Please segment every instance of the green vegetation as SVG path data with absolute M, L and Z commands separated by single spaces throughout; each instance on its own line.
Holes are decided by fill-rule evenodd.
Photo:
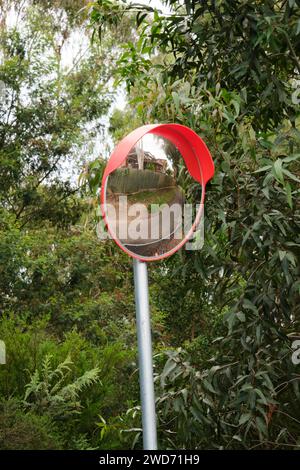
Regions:
M 182 251 L 169 259 L 149 265 L 159 437 L 160 448 L 275 449 L 300 449 L 300 365 L 292 364 L 293 341 L 300 336 L 300 280 L 299 276 L 300 234 L 299 184 L 300 180 L 299 80 L 300 24 L 299 1 L 224 0 L 207 2 L 168 0 L 171 13 L 166 15 L 148 6 L 131 7 L 125 2 L 97 0 L 81 11 L 86 1 L 31 1 L 21 2 L 1 2 L 0 77 L 0 336 L 7 348 L 7 365 L 0 365 L 0 449 L 121 449 L 141 446 L 141 433 L 131 261 L 110 241 L 98 241 L 94 224 L 99 220 L 98 192 L 106 156 L 95 158 L 93 147 L 113 98 L 110 79 L 126 85 L 128 100 L 126 111 L 115 110 L 110 118 L 109 131 L 115 142 L 138 125 L 151 122 L 177 122 L 191 127 L 205 140 L 213 156 L 217 173 L 207 187 L 204 247 L 199 251 Z M 88 47 L 71 68 L 64 67 L 62 49 L 72 34 L 87 34 Z M 177 184 L 186 191 L 189 201 L 199 202 L 200 189 L 174 156 Z M 15 4 L 17 25 L 10 27 L 8 8 Z M 70 176 L 70 168 L 81 175 L 79 187 Z
M 148 206 L 152 204 L 162 205 L 163 204 L 172 204 L 172 202 L 176 200 L 177 192 L 177 188 L 173 187 L 168 189 L 166 188 L 155 191 L 142 191 L 135 194 L 129 196 L 128 199 L 130 203 L 141 203 L 148 204 Z
M 128 202 L 133 204 L 138 203 L 146 204 L 150 208 L 151 204 L 169 204 L 175 201 L 178 194 L 182 192 L 175 186 L 176 182 L 171 176 L 161 173 L 149 170 L 141 170 L 129 168 L 121 168 L 116 170 L 109 176 L 107 189 L 108 193 L 108 197 L 118 198 L 118 195 L 126 194 L 128 198 Z
M 167 188 L 175 185 L 175 180 L 169 175 L 162 173 L 153 171 L 148 169 L 142 170 L 131 168 L 119 168 L 110 175 L 108 181 L 108 189 L 117 194 L 128 194 L 137 193 L 148 189 L 151 190 Z

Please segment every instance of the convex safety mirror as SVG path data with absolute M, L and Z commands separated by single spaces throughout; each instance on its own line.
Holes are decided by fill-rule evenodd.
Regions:
M 142 261 L 158 260 L 171 255 L 183 246 L 193 235 L 200 221 L 205 197 L 205 186 L 214 174 L 214 167 L 211 155 L 205 143 L 193 130 L 178 124 L 156 124 L 142 126 L 129 134 L 117 145 L 110 158 L 103 175 L 101 190 L 101 209 L 110 235 L 127 254 Z M 191 192 L 196 193 L 199 204 L 194 208 L 190 201 Z

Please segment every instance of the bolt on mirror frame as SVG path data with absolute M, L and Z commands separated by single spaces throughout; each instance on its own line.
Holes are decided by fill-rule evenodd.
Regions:
M 170 256 L 176 252 L 189 240 L 199 223 L 202 215 L 205 196 L 205 189 L 207 182 L 214 176 L 214 164 L 210 153 L 204 141 L 191 129 L 183 125 L 171 123 L 172 124 L 153 124 L 141 126 L 130 133 L 121 140 L 115 148 L 112 153 L 106 167 L 102 178 L 100 198 L 102 215 L 110 235 L 121 249 L 131 257 L 141 261 L 147 262 L 160 260 Z M 108 220 L 106 206 L 106 188 L 109 175 L 123 164 L 131 150 L 145 134 L 154 134 L 167 139 L 175 145 L 182 156 L 185 163 L 186 167 L 192 178 L 200 184 L 202 188 L 200 207 L 196 215 L 195 220 L 189 231 L 178 244 L 169 251 L 156 256 L 140 256 L 127 249 L 113 232 Z

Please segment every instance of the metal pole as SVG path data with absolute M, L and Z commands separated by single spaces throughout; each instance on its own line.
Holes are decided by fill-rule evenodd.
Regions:
M 138 346 L 140 390 L 142 413 L 143 437 L 143 444 L 144 450 L 157 450 L 157 444 L 155 402 L 153 376 L 152 353 L 151 330 L 149 308 L 148 279 L 147 263 L 134 259 L 133 263 L 134 271 L 135 297 Z

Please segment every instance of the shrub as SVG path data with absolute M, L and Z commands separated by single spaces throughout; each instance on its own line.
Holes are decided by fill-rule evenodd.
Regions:
M 0 450 L 34 450 L 61 449 L 62 444 L 60 436 L 52 421 L 47 415 L 39 416 L 31 412 L 24 413 L 19 401 L 10 399 L 10 400 L 0 400 Z

